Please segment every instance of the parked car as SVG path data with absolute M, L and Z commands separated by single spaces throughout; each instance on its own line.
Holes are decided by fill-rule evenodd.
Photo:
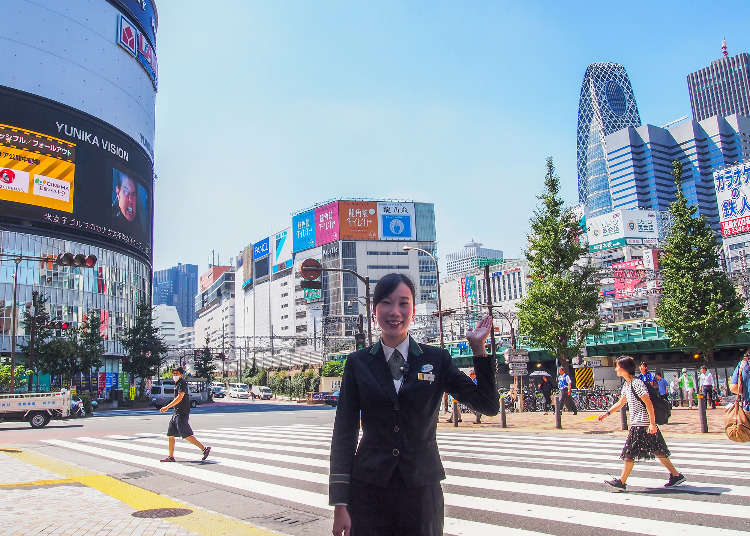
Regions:
M 151 402 L 156 408 L 160 408 L 170 403 L 175 398 L 175 383 L 171 380 L 161 380 L 152 384 L 150 398 Z M 187 379 L 189 391 L 190 407 L 194 408 L 199 404 L 208 402 L 208 394 L 205 389 L 205 381 L 189 378 Z
M 224 387 L 222 386 L 215 386 L 211 388 L 211 393 L 213 398 L 224 398 L 226 395 L 226 391 Z
M 273 394 L 270 388 L 266 386 L 260 386 L 254 385 L 251 390 L 251 394 L 253 399 L 258 398 L 264 400 L 268 400 L 272 398 Z
M 250 397 L 250 392 L 246 388 L 242 387 L 232 387 L 228 392 L 228 396 L 230 397 L 242 399 L 246 399 Z
M 334 407 L 336 407 L 338 402 L 339 396 L 339 390 L 337 390 L 327 395 L 325 399 L 325 403 Z

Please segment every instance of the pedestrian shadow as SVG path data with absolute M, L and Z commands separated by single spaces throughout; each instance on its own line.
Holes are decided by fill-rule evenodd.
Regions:
M 180 464 L 190 464 L 205 465 L 209 465 L 218 464 L 218 462 L 217 461 L 209 460 L 204 461 L 200 460 L 187 460 L 178 462 Z
M 716 486 L 705 486 L 701 487 L 695 486 L 685 485 L 683 486 L 668 488 L 647 488 L 633 492 L 633 493 L 646 495 L 666 495 L 671 494 L 700 495 L 706 495 L 717 496 L 731 491 L 732 488 Z
M 21 427 L 1 427 L 0 431 L 29 431 L 40 430 L 40 429 L 27 426 L 23 426 Z M 62 429 L 81 428 L 84 426 L 81 424 L 74 424 L 69 425 L 53 425 L 44 427 L 45 430 L 52 429 Z

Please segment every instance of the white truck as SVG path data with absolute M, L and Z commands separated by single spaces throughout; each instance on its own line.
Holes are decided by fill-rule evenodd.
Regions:
M 0 423 L 7 421 L 19 422 L 28 421 L 33 428 L 41 428 L 47 425 L 51 419 L 64 419 L 70 417 L 72 401 L 71 394 L 67 389 L 58 392 L 40 393 L 6 394 L 0 394 Z

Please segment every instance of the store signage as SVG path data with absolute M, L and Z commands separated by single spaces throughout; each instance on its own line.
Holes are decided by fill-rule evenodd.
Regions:
M 253 253 L 253 259 L 259 259 L 265 257 L 269 255 L 269 247 L 270 241 L 268 237 L 261 241 L 254 244 Z
M 138 30 L 135 24 L 123 15 L 119 15 L 117 43 L 135 58 L 141 65 L 148 75 L 155 89 L 158 85 L 158 64 L 155 50 L 145 35 Z
M 750 202 L 748 198 L 750 194 L 750 163 L 738 163 L 714 172 L 714 182 L 721 223 L 722 236 L 725 237 L 743 234 L 750 232 Z

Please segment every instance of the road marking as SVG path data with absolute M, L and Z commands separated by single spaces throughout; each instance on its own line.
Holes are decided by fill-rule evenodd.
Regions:
M 21 482 L 10 483 L 6 483 L 0 484 L 0 488 L 30 487 L 63 485 L 68 484 L 76 483 L 73 479 L 63 478 L 64 479 L 46 480 L 40 480 Z
M 255 527 L 241 521 L 180 502 L 102 474 L 98 474 L 36 453 L 22 451 L 15 453 L 6 453 L 25 462 L 58 474 L 67 475 L 69 480 L 97 490 L 129 506 L 137 511 L 158 508 L 186 508 L 193 511 L 189 514 L 184 516 L 162 519 L 166 522 L 179 526 L 183 529 L 208 536 L 282 536 L 276 533 Z

